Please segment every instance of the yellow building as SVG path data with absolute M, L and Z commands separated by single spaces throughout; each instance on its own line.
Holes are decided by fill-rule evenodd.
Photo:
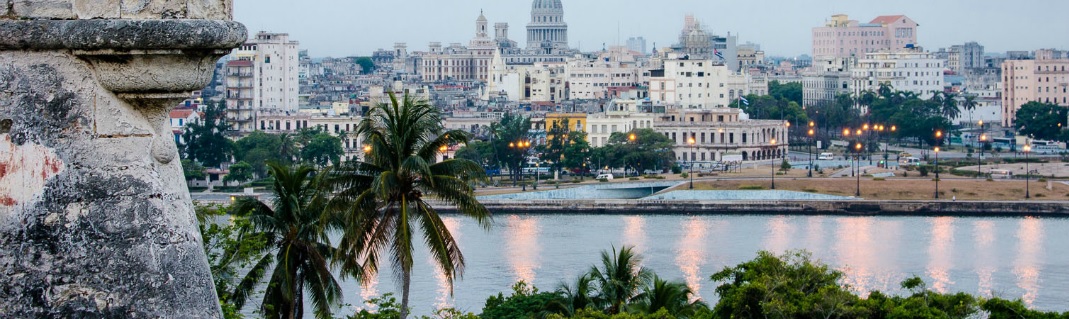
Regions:
M 545 128 L 547 132 L 553 129 L 554 126 L 561 122 L 567 122 L 569 131 L 584 131 L 587 123 L 587 113 L 547 113 L 545 117 Z

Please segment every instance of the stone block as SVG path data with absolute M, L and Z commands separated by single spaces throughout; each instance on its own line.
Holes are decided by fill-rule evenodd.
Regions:
M 73 0 L 73 9 L 76 16 L 80 19 L 96 19 L 100 18 L 109 19 L 119 18 L 120 14 L 121 0 Z
M 232 0 L 188 0 L 188 18 L 193 19 L 232 20 Z
M 184 19 L 188 18 L 188 1 L 159 0 L 122 0 L 120 18 L 125 19 Z
M 11 4 L 10 0 L 6 0 L 8 1 L 0 1 L 0 12 L 0 16 L 7 16 L 10 12 L 10 4 Z
M 74 13 L 71 1 L 67 0 L 14 0 L 13 9 L 16 16 L 20 18 L 37 19 L 75 19 L 76 17 Z

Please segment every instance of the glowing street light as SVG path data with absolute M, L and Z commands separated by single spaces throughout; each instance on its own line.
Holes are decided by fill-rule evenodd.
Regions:
M 691 161 L 689 167 L 689 172 L 690 182 L 689 189 L 693 189 L 694 188 L 693 177 L 693 161 Z M 696 142 L 694 138 L 693 137 L 689 137 L 687 143 L 691 146 L 692 150 L 692 155 L 695 150 L 696 146 Z
M 1025 154 L 1026 160 L 1025 159 L 1026 169 L 1025 175 L 1026 177 L 1026 193 L 1025 198 L 1028 199 L 1030 198 L 1029 181 L 1029 176 L 1030 172 L 1029 167 L 1029 163 L 1028 156 L 1031 150 L 1031 145 L 1029 144 L 1025 144 L 1023 149 Z
M 935 160 L 935 191 L 934 198 L 938 200 L 939 194 L 938 188 L 939 178 L 939 170 L 938 155 L 940 151 L 940 149 L 937 145 L 935 148 L 934 146 Z M 941 135 L 941 131 L 940 133 L 936 135 Z
M 860 197 L 861 193 L 860 192 L 860 166 L 859 168 L 860 162 L 860 153 L 862 148 L 862 144 L 859 142 L 855 144 L 855 150 L 857 153 L 857 167 L 858 171 L 856 175 L 857 181 L 856 191 L 855 196 Z
M 776 157 L 773 155 L 773 160 L 771 161 L 772 171 L 771 188 L 769 188 L 775 190 L 775 169 L 776 167 L 774 158 Z M 774 151 L 776 144 L 776 139 L 772 137 L 771 142 L 772 147 L 773 145 L 773 153 L 774 155 L 775 149 Z

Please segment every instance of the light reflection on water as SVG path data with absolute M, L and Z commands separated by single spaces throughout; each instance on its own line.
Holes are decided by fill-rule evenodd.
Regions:
M 903 293 L 898 285 L 904 278 L 919 275 L 933 288 L 948 292 L 988 293 L 994 291 L 1000 297 L 1021 298 L 1037 309 L 1065 311 L 1069 309 L 1069 219 L 1039 218 L 885 217 L 736 215 L 502 215 L 495 216 L 495 226 L 487 232 L 465 217 L 447 216 L 447 224 L 460 243 L 467 261 L 464 277 L 456 280 L 454 297 L 448 298 L 445 283 L 429 263 L 418 263 L 413 275 L 411 302 L 416 315 L 429 315 L 437 306 L 451 305 L 465 311 L 480 312 L 488 296 L 501 292 L 508 296 L 512 283 L 522 279 L 544 291 L 553 290 L 563 280 L 570 281 L 598 261 L 600 250 L 634 244 L 644 256 L 643 265 L 666 279 L 683 281 L 707 302 L 715 303 L 715 284 L 708 277 L 723 268 L 753 259 L 759 249 L 768 249 L 780 254 L 787 249 L 807 249 L 818 260 L 844 272 L 844 282 L 861 294 L 874 289 L 890 293 Z M 345 303 L 361 306 L 366 298 L 398 290 L 388 265 L 382 265 L 381 281 L 362 289 L 351 279 L 343 282 Z M 426 249 L 420 240 L 416 247 L 417 260 L 428 260 Z
M 1017 234 L 1018 240 L 1018 255 L 1014 267 L 1014 272 L 1018 278 L 1017 286 L 1025 291 L 1024 295 L 1021 297 L 1027 305 L 1033 305 L 1039 292 L 1039 279 L 1043 261 L 1041 256 L 1044 234 L 1043 221 L 1033 217 L 1028 217 L 1019 221 L 1019 226 Z M 1067 244 L 1064 241 L 1060 244 Z
M 933 280 L 929 285 L 933 290 L 945 294 L 953 283 L 948 270 L 952 267 L 951 247 L 953 246 L 954 217 L 937 217 L 931 220 L 931 237 L 928 251 L 929 259 L 927 273 Z

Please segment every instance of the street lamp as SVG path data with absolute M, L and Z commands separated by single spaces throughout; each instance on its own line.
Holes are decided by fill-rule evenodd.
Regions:
M 776 156 L 772 155 L 773 159 L 771 162 L 772 170 L 771 189 L 775 190 L 775 174 L 776 169 L 775 160 L 774 161 L 775 157 Z M 775 151 L 776 139 L 774 138 L 771 139 L 771 144 L 773 147 L 773 153 L 774 154 Z
M 856 197 L 860 197 L 861 193 L 860 192 L 860 168 L 858 167 L 858 171 L 856 175 L 857 180 L 856 185 Z M 858 162 L 858 166 L 860 165 L 860 152 L 862 148 L 862 145 L 859 141 L 855 146 L 855 150 L 857 151 L 858 155 Z
M 813 154 L 812 149 L 814 141 L 814 135 L 813 122 L 810 122 L 810 128 L 807 133 L 811 143 L 808 143 L 809 163 L 807 177 L 812 177 L 813 159 Z
M 1025 174 L 1026 178 L 1026 193 L 1025 198 L 1028 199 L 1030 198 L 1029 183 L 1029 176 L 1030 172 L 1029 167 L 1029 161 L 1028 156 L 1031 150 L 1031 145 L 1029 144 L 1025 144 L 1023 149 L 1025 154 L 1026 160 L 1025 159 L 1026 166 L 1026 170 Z
M 628 138 L 629 142 L 633 144 L 636 140 L 636 136 L 633 132 L 629 134 Z M 625 163 L 625 175 L 627 175 L 627 166 L 626 168 L 627 163 Z M 635 167 L 632 166 L 632 171 L 634 174 Z
M 937 145 L 935 148 L 934 146 L 935 160 L 935 191 L 934 198 L 938 200 L 939 194 L 938 188 L 939 178 L 939 171 L 938 156 L 940 149 Z
M 980 178 L 981 174 L 982 157 L 986 140 L 986 136 L 984 132 L 984 125 L 983 120 L 979 120 L 978 123 L 981 130 L 981 133 L 978 138 L 979 143 L 978 148 L 979 146 L 978 161 L 977 174 L 977 178 Z
M 689 164 L 689 172 L 690 182 L 689 189 L 693 189 L 694 188 L 693 177 L 693 162 L 692 160 Z M 692 150 L 692 155 L 695 150 L 696 144 L 696 143 L 695 139 L 693 137 L 689 137 L 687 142 L 691 146 Z
M 525 175 L 522 170 L 523 169 L 522 164 L 525 159 L 526 152 L 530 147 L 530 142 L 527 140 L 519 140 L 514 142 L 510 142 L 508 146 L 510 149 L 514 149 L 518 151 L 521 155 L 521 165 L 519 165 L 521 169 L 519 174 L 522 184 L 522 191 L 526 191 L 526 183 L 522 181 L 522 180 Z M 515 185 L 515 179 L 514 181 L 514 187 Z M 534 187 L 537 189 L 537 186 Z M 537 174 L 536 177 L 537 180 Z

